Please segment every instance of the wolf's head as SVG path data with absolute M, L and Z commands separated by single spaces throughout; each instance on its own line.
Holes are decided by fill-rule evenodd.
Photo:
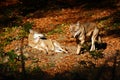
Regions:
M 32 41 L 36 43 L 37 42 L 38 42 L 39 39 L 45 38 L 45 35 L 37 32 L 30 29 L 29 32 L 30 32 L 29 35 L 29 39 L 34 40 Z
M 71 24 L 70 27 L 71 37 L 77 38 L 76 37 L 80 34 L 80 23 L 78 22 L 75 24 Z

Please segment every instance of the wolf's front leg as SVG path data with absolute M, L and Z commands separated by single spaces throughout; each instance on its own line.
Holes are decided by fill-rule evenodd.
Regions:
M 81 36 L 80 36 L 79 40 L 76 41 L 80 41 L 76 43 L 78 44 L 77 50 L 77 54 L 80 54 L 81 52 L 82 45 L 85 43 L 85 36 L 83 35 Z
M 69 53 L 67 51 L 62 48 L 60 44 L 56 41 L 54 41 L 53 45 L 54 43 L 54 51 L 57 52 L 62 52 Z
M 81 50 L 81 45 L 79 43 L 77 46 L 77 50 L 76 54 L 80 54 Z
M 47 46 L 44 47 L 44 51 L 47 55 L 48 54 L 48 50 L 49 51 Z
M 96 28 L 94 31 L 91 39 L 92 43 L 90 51 L 94 51 L 95 49 L 95 42 L 98 35 L 99 30 Z
M 94 51 L 95 49 L 95 44 L 93 40 L 92 43 L 90 51 Z
M 92 42 L 91 48 L 90 51 L 94 51 L 95 49 L 95 40 L 96 36 L 92 36 L 91 40 Z
M 46 54 L 48 54 L 48 50 L 44 48 L 39 48 L 39 50 Z

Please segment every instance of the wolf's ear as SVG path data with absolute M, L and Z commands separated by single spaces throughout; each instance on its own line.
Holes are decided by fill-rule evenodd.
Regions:
M 76 25 L 79 26 L 80 24 L 78 20 Z
M 31 33 L 35 32 L 31 29 L 29 29 L 29 32 Z

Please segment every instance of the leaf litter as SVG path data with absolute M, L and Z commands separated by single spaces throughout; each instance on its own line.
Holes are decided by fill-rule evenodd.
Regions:
M 27 53 L 31 59 L 25 60 L 25 63 L 26 67 L 33 65 L 32 67 L 39 66 L 41 69 L 49 74 L 54 75 L 58 73 L 63 73 L 63 72 L 72 70 L 76 66 L 80 68 L 89 67 L 92 65 L 96 66 L 94 67 L 99 67 L 104 65 L 107 64 L 107 66 L 113 66 L 113 61 L 109 60 L 110 59 L 114 56 L 116 52 L 114 51 L 119 50 L 120 50 L 120 38 L 115 38 L 111 36 L 104 36 L 103 39 L 104 42 L 108 44 L 107 45 L 106 49 L 104 49 L 102 53 L 103 53 L 104 56 L 105 57 L 96 59 L 92 57 L 89 53 L 90 52 L 86 52 L 82 54 L 78 55 L 75 54 L 76 48 L 77 46 L 75 42 L 75 39 L 71 38 L 70 39 L 69 24 L 72 23 L 73 23 L 77 21 L 78 20 L 82 22 L 85 22 L 94 20 L 111 15 L 115 10 L 106 9 L 104 10 L 84 10 L 80 8 L 75 8 L 71 9 L 66 9 L 50 11 L 46 12 L 44 17 L 36 17 L 36 14 L 33 13 L 33 18 L 29 18 L 24 21 L 29 22 L 27 21 L 35 23 L 34 24 L 33 29 L 38 31 L 38 32 L 46 34 L 48 38 L 55 39 L 63 45 L 67 49 L 69 53 L 65 54 L 66 53 L 56 53 L 52 52 L 49 54 L 45 54 L 40 51 L 27 46 L 23 48 L 23 53 Z M 20 41 L 18 40 L 14 40 L 8 45 L 4 48 L 5 52 L 7 52 L 11 50 L 15 50 L 17 48 L 15 47 L 20 47 Z M 49 32 L 59 27 L 60 27 L 61 27 L 62 31 L 62 33 L 58 33 L 56 32 L 51 35 L 48 35 Z M 27 38 L 25 38 L 24 41 L 23 46 L 27 45 Z M 35 19 L 34 17 L 35 15 Z M 65 25 L 63 25 L 64 23 Z M 59 24 L 60 26 L 58 26 Z M 63 26 L 61 26 L 62 24 Z M 106 62 L 107 61 L 109 62 Z

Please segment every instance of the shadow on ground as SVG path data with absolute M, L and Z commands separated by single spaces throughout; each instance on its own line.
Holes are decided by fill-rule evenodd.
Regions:
M 59 73 L 59 72 L 54 75 L 51 75 L 44 71 L 39 68 L 41 67 L 38 67 L 31 69 L 28 68 L 22 69 L 21 65 L 16 66 L 19 68 L 19 69 L 14 70 L 13 67 L 12 67 L 6 63 L 4 64 L 0 64 L 0 80 L 9 80 L 7 79 L 12 80 L 118 80 L 120 79 L 119 75 L 120 77 L 120 62 L 118 61 L 120 58 L 120 54 L 119 50 L 117 50 L 115 55 L 107 59 L 106 60 L 104 64 L 100 66 L 96 67 L 97 66 L 93 63 L 91 62 L 87 63 L 89 62 L 79 62 L 79 65 L 75 66 L 70 70 L 64 71 L 61 73 Z M 114 63 L 110 66 L 109 67 L 107 63 L 110 61 L 111 61 Z M 88 68 L 87 64 L 91 65 Z M 21 71 L 20 68 L 20 66 L 21 67 Z

